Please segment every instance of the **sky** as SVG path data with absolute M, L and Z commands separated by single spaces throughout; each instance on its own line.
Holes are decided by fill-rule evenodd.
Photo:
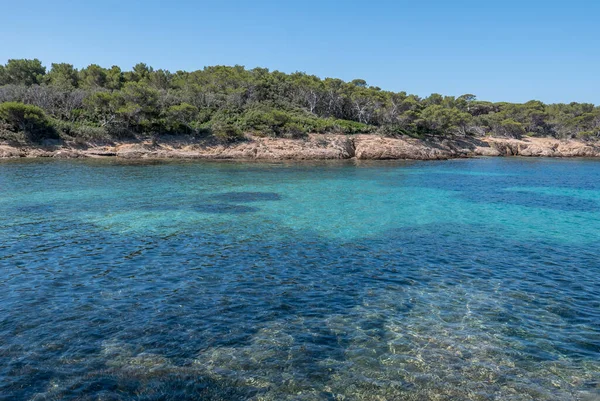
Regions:
M 139 62 L 171 71 L 200 69 L 209 65 L 243 65 L 248 68 L 263 67 L 288 73 L 301 71 L 321 77 L 333 77 L 348 80 L 363 78 L 369 84 L 386 90 L 403 91 L 423 96 L 433 93 L 457 96 L 474 93 L 479 100 L 522 102 L 534 99 L 548 103 L 573 101 L 600 104 L 600 0 L 545 1 L 535 0 L 444 0 L 379 1 L 329 0 L 304 0 L 204 1 L 200 0 L 144 1 L 111 0 L 93 1 L 38 0 L 18 1 L 1 0 L 3 17 L 0 26 L 0 64 L 12 58 L 38 58 L 48 67 L 55 62 L 67 62 L 81 68 L 93 63 L 108 67 L 115 65 L 127 70 Z

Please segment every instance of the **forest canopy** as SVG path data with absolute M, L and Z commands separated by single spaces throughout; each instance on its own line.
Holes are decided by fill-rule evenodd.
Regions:
M 109 140 L 168 134 L 176 135 L 212 136 L 223 142 L 243 139 L 245 133 L 261 136 L 300 138 L 310 133 L 335 133 L 348 134 L 371 133 L 392 136 L 480 136 L 489 135 L 509 137 L 538 136 L 590 139 L 600 137 L 600 107 L 587 103 L 547 104 L 534 100 L 522 104 L 480 101 L 471 93 L 456 97 L 433 94 L 424 98 L 404 92 L 393 92 L 369 85 L 362 78 L 348 82 L 333 78 L 321 78 L 301 72 L 288 74 L 263 68 L 246 69 L 242 66 L 214 66 L 191 72 L 156 70 L 141 62 L 127 72 L 116 66 L 106 68 L 93 64 L 79 70 L 68 63 L 53 63 L 48 70 L 39 59 L 12 59 L 0 67 L 0 139 L 9 139 L 21 134 L 26 140 L 37 141 L 49 138 L 92 140 Z

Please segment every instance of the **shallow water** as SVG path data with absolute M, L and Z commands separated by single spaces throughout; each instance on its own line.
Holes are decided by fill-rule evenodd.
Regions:
M 600 388 L 600 161 L 580 160 L 495 158 L 438 162 L 241 163 L 76 161 L 0 161 L 0 399 L 5 400 L 245 400 L 599 400 Z

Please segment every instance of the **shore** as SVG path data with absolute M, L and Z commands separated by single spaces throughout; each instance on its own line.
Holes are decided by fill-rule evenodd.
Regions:
M 438 160 L 484 156 L 569 157 L 600 157 L 600 142 L 584 142 L 576 140 L 561 140 L 550 138 L 534 138 L 512 139 L 492 137 L 474 138 L 432 138 L 428 139 L 402 138 L 390 138 L 373 135 L 358 135 L 354 136 L 313 134 L 304 139 L 262 138 L 249 136 L 247 141 L 230 144 L 215 143 L 184 136 L 178 137 L 166 136 L 150 141 L 126 141 L 108 144 L 80 143 L 48 143 L 37 146 L 22 146 L 0 145 L 0 158 L 37 158 L 41 157 L 64 158 L 92 158 L 115 157 L 127 159 L 187 159 L 240 160 L 327 160 L 340 159 L 383 160 L 396 159 L 419 160 Z

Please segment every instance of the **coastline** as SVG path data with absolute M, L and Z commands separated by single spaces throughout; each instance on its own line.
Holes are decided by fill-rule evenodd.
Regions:
M 0 158 L 102 158 L 113 157 L 127 159 L 196 159 L 219 160 L 334 160 L 347 159 L 370 160 L 441 160 L 484 156 L 493 157 L 519 156 L 528 157 L 600 157 L 600 142 L 589 142 L 530 137 L 515 139 L 494 137 L 436 138 L 419 139 L 407 137 L 399 138 L 392 138 L 373 135 L 357 135 L 311 134 L 305 139 L 268 138 L 248 136 L 246 141 L 228 144 L 223 144 L 186 136 L 164 136 L 153 140 L 137 141 L 133 140 L 106 144 L 57 142 L 34 146 L 19 146 L 0 144 Z

